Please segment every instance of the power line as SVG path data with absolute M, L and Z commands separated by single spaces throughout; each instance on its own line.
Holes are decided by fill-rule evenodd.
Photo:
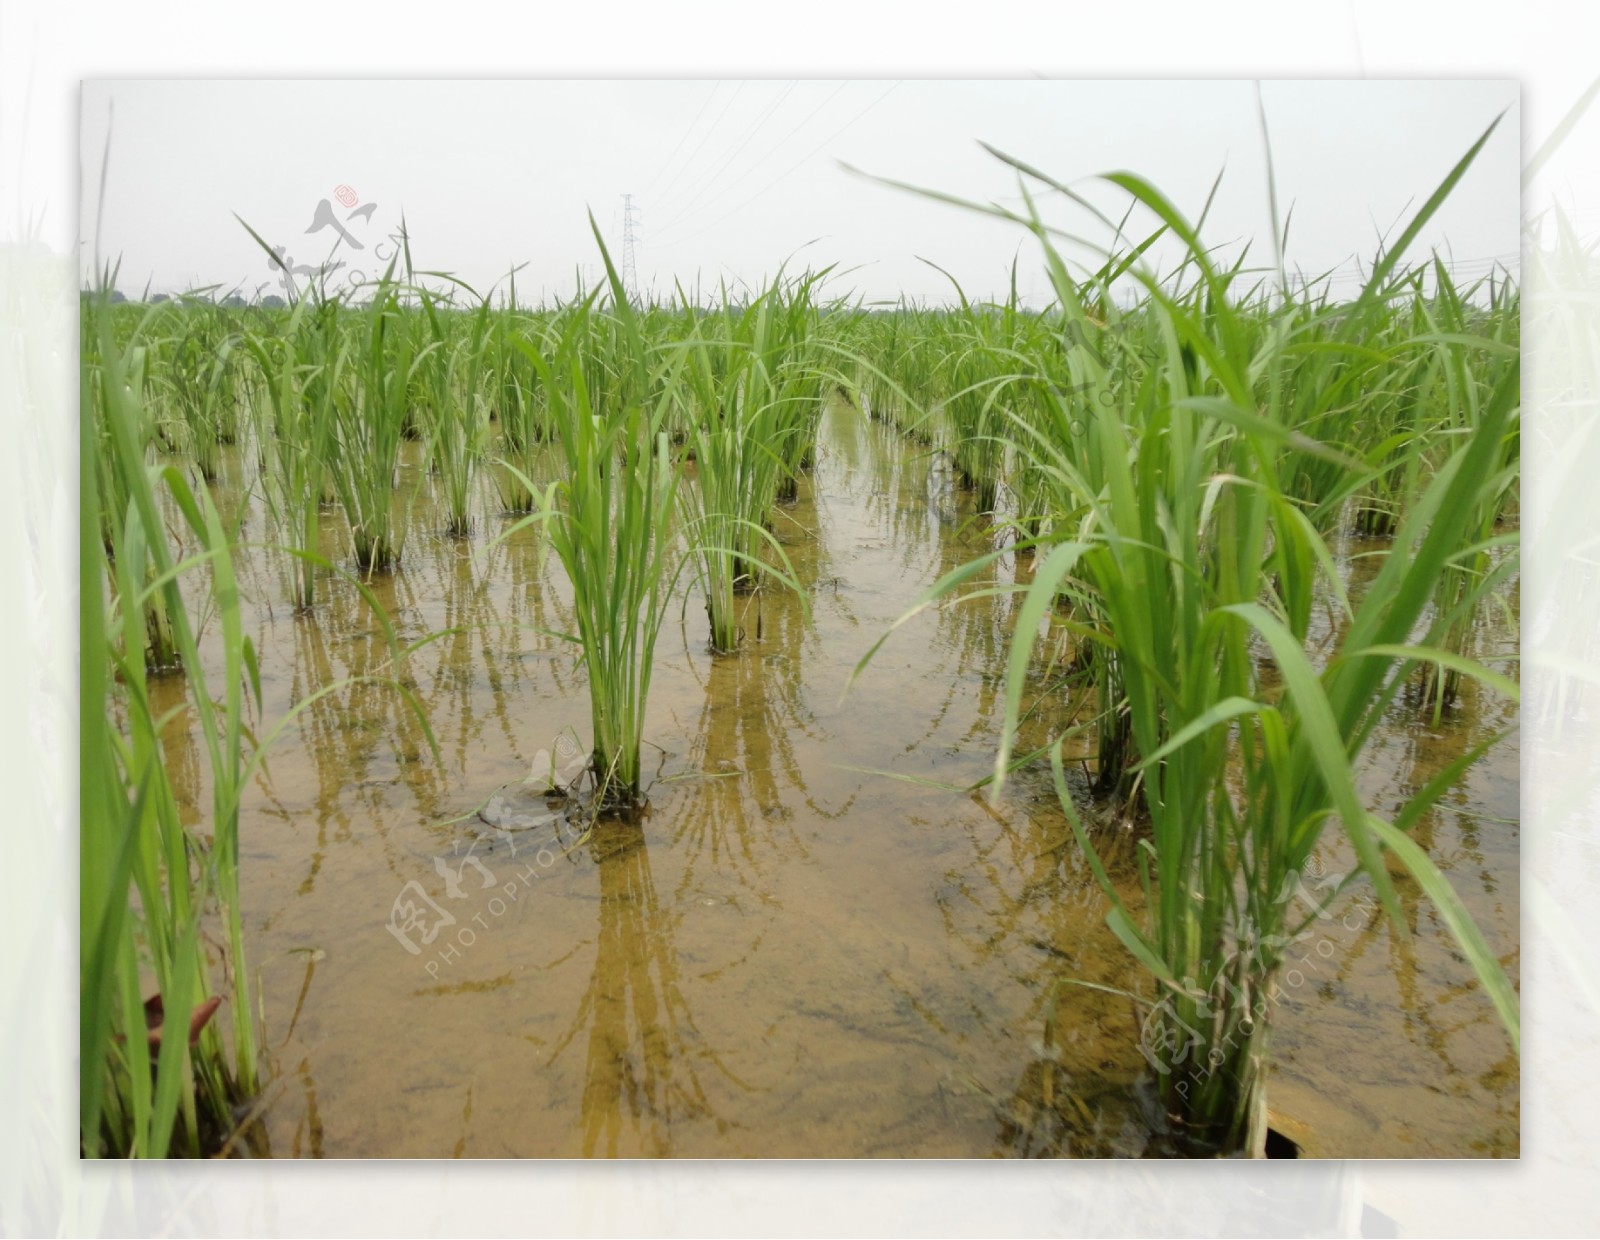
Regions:
M 646 198 L 682 148 L 722 84 L 720 81 L 713 83 L 711 90 L 706 95 L 694 117 L 671 152 L 659 167 L 640 197 Z
M 769 148 L 766 153 L 754 164 L 746 170 L 746 177 L 750 176 L 767 163 L 821 112 L 850 84 L 848 80 L 840 83 L 829 95 L 778 142 Z M 663 225 L 662 232 L 668 231 L 667 226 Z
M 703 180 L 699 191 L 660 227 L 664 230 L 668 229 L 690 212 L 694 207 L 726 174 L 733 162 L 792 92 L 797 84 L 791 80 L 777 98 L 752 124 L 741 137 L 717 170 Z
M 1325 285 L 1363 286 L 1371 279 L 1371 271 L 1362 269 L 1362 260 L 1353 258 L 1314 274 L 1307 274 L 1304 268 L 1296 268 L 1292 278 L 1303 288 Z M 1445 259 L 1440 260 L 1453 279 L 1473 281 L 1488 278 L 1497 268 L 1509 272 L 1509 263 L 1520 259 L 1520 254 L 1513 253 L 1500 256 L 1490 256 L 1456 261 Z M 1343 270 L 1353 263 L 1357 265 L 1357 270 Z M 1421 266 L 1431 270 L 1431 260 Z
M 679 244 L 702 235 L 714 228 L 768 192 L 853 126 L 904 83 L 897 81 L 836 131 L 782 173 L 728 212 L 698 231 L 668 244 Z
M 662 198 L 665 199 L 685 169 L 689 167 L 704 146 L 706 141 L 715 130 L 744 87 L 745 83 L 740 82 L 684 163 L 679 166 L 662 190 Z

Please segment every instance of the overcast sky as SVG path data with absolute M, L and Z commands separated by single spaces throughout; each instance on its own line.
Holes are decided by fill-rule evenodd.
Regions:
M 1048 293 L 1037 246 L 1018 227 L 890 188 L 840 167 L 1021 209 L 1017 174 L 977 145 L 983 140 L 1073 185 L 1119 217 L 1127 199 L 1095 176 L 1122 169 L 1148 177 L 1193 219 L 1220 171 L 1224 176 L 1203 235 L 1214 246 L 1254 241 L 1252 260 L 1270 263 L 1267 175 L 1253 82 L 675 80 L 671 81 L 89 81 L 82 90 L 85 268 L 92 264 L 108 121 L 111 140 L 100 254 L 121 261 L 120 287 L 131 295 L 213 284 L 263 293 L 281 291 L 261 249 L 234 217 L 235 213 L 300 265 L 343 259 L 342 276 L 376 274 L 404 217 L 417 267 L 448 270 L 484 290 L 516 263 L 521 298 L 560 295 L 601 270 L 585 212 L 591 210 L 620 262 L 625 192 L 633 195 L 638 283 L 669 295 L 674 282 L 761 281 L 781 264 L 840 267 L 836 290 L 878 299 L 947 300 L 951 284 L 919 258 L 943 266 L 976 298 L 1004 294 L 1013 257 L 1020 253 L 1018 284 L 1036 305 Z M 1355 258 L 1370 258 L 1382 233 L 1394 234 L 1497 115 L 1511 109 L 1417 249 L 1448 249 L 1463 276 L 1481 275 L 1497 260 L 1515 269 L 1520 230 L 1518 89 L 1512 81 L 1348 81 L 1263 83 L 1281 210 L 1293 208 L 1287 262 L 1309 274 L 1337 268 L 1339 292 L 1356 288 Z M 1104 241 L 1081 209 L 1052 194 L 1040 201 L 1050 221 Z

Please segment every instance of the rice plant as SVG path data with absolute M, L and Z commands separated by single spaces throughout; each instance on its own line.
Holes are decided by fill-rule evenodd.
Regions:
M 233 1128 L 236 1107 L 256 1095 L 261 1081 L 258 1017 L 245 947 L 239 883 L 241 803 L 275 737 L 302 709 L 346 682 L 324 685 L 265 732 L 260 728 L 260 668 L 245 629 L 233 556 L 234 538 L 206 487 L 192 489 L 180 468 L 147 463 L 146 420 L 113 333 L 106 293 L 99 292 L 86 313 L 79 388 L 85 406 L 80 428 L 82 503 L 79 577 L 82 650 L 80 817 L 80 1145 L 85 1156 L 195 1154 L 217 1147 Z M 153 595 L 163 599 L 210 785 L 209 839 L 184 826 L 169 779 L 164 733 L 176 712 L 156 713 L 141 652 L 146 605 Z M 213 618 L 219 629 L 220 676 L 211 678 L 200 655 L 197 614 Z M 122 490 L 101 491 L 95 437 L 104 437 L 116 459 Z M 220 920 L 222 987 L 214 987 L 205 927 Z M 391 626 L 371 594 L 358 586 L 388 639 L 391 666 L 404 658 Z M 399 690 L 418 717 L 428 744 L 438 750 L 413 694 L 390 676 L 361 677 Z M 201 573 L 207 590 L 194 616 L 179 585 Z M 106 526 L 104 504 L 127 501 Z M 178 523 L 169 528 L 162 501 L 170 504 Z M 112 543 L 106 556 L 101 533 L 109 527 Z M 108 575 L 115 587 L 109 603 L 103 586 Z
M 822 412 L 824 383 L 832 378 L 822 368 L 819 343 L 825 331 L 815 297 L 832 270 L 828 268 L 787 281 L 782 270 L 755 303 L 762 308 L 754 323 L 755 333 L 751 341 L 770 399 L 771 444 L 783 465 L 777 477 L 777 499 L 787 502 L 797 499 L 799 476 L 813 467 L 817 432 Z
M 797 380 L 775 381 L 772 367 L 785 370 L 789 359 L 771 344 L 773 305 L 782 296 L 776 284 L 740 312 L 724 297 L 723 311 L 702 321 L 683 351 L 682 388 L 690 406 L 686 418 L 695 467 L 692 502 L 696 517 L 689 531 L 706 603 L 713 651 L 729 653 L 738 648 L 742 629 L 736 595 L 750 593 L 760 579 L 770 576 L 799 592 L 786 556 L 767 525 L 796 450 L 784 448 L 808 433 L 804 418 L 796 418 L 795 405 L 805 398 L 790 391 Z M 775 553 L 782 567 L 769 564 L 764 551 Z
M 516 342 L 534 335 L 542 340 L 543 318 L 524 313 L 518 305 L 514 272 L 511 274 L 506 302 L 492 319 L 485 363 L 488 371 L 487 382 L 493 414 L 500 427 L 499 458 L 515 468 L 492 470 L 492 477 L 501 505 L 508 513 L 523 514 L 533 511 L 536 495 L 522 480 L 536 476 L 539 460 L 553 434 L 548 396 Z
M 329 474 L 349 522 L 357 566 L 364 572 L 388 571 L 398 562 L 406 532 L 405 521 L 397 519 L 395 495 L 402 447 L 412 421 L 412 396 L 429 346 L 417 346 L 403 299 L 404 286 L 395 281 L 392 261 L 361 310 L 351 360 L 351 383 L 335 402 L 332 443 L 335 448 Z
M 1304 648 L 1317 578 L 1334 578 L 1333 559 L 1315 524 L 1285 488 L 1296 454 L 1319 456 L 1359 479 L 1365 462 L 1316 441 L 1297 424 L 1344 398 L 1336 384 L 1323 388 L 1324 408 L 1301 386 L 1292 405 L 1284 382 L 1296 358 L 1290 333 L 1251 323 L 1229 292 L 1236 269 L 1218 269 L 1189 221 L 1151 185 L 1127 173 L 1108 177 L 1184 244 L 1194 281 L 1187 291 L 1134 266 L 1161 349 L 1141 382 L 1103 402 L 1097 366 L 1090 365 L 1087 433 L 1097 449 L 1092 461 L 1060 451 L 1037 454 L 1060 514 L 1019 613 L 1007 674 L 1007 720 L 991 786 L 997 796 L 1007 771 L 1036 634 L 1069 583 L 1092 597 L 1103 622 L 1090 636 L 1115 654 L 1149 831 L 1140 851 L 1142 920 L 1109 877 L 1066 787 L 1057 746 L 1053 766 L 1059 798 L 1110 905 L 1109 927 L 1151 977 L 1156 995 L 1142 997 L 1141 1041 L 1172 1125 L 1195 1152 L 1261 1151 L 1265 1136 L 1265 1087 L 1272 994 L 1288 948 L 1332 896 L 1314 897 L 1309 913 L 1291 901 L 1327 826 L 1340 828 L 1353 848 L 1363 877 L 1399 927 L 1399 905 L 1384 853 L 1392 853 L 1439 909 L 1517 1044 L 1517 996 L 1452 890 L 1406 830 L 1475 757 L 1456 763 L 1387 821 L 1361 804 L 1352 769 L 1381 714 L 1419 665 L 1453 669 L 1514 695 L 1516 686 L 1459 655 L 1427 643 L 1429 605 L 1440 585 L 1474 553 L 1459 533 L 1503 491 L 1503 460 L 1517 414 L 1517 369 L 1511 358 L 1477 409 L 1474 435 L 1457 437 L 1396 528 L 1395 546 L 1322 669 L 1314 668 Z M 1356 320 L 1380 296 L 1405 249 L 1472 162 L 1488 133 L 1464 157 L 1378 263 L 1353 310 L 1325 309 Z M 1024 223 L 1042 245 L 1062 315 L 1081 320 L 1084 300 L 1029 199 L 1028 216 L 975 206 Z M 971 581 L 995 552 L 935 582 L 923 607 Z M 1451 617 L 1470 606 L 1487 579 L 1463 573 Z M 1359 357 L 1367 345 L 1327 323 L 1339 346 Z
M 1429 341 L 1444 379 L 1446 415 L 1435 433 L 1449 450 L 1459 438 L 1497 434 L 1481 422 L 1483 394 L 1494 390 L 1517 360 L 1518 299 L 1506 284 L 1490 284 L 1487 307 L 1480 307 L 1456 289 L 1447 269 L 1436 259 L 1433 265 L 1434 295 L 1422 307 L 1424 319 L 1419 337 Z M 1429 642 L 1456 658 L 1468 656 L 1480 602 L 1494 593 L 1515 562 L 1498 551 L 1515 543 L 1516 535 L 1496 533 L 1520 482 L 1520 433 L 1515 422 L 1501 430 L 1479 501 L 1457 530 L 1458 550 L 1436 588 L 1433 601 L 1434 623 Z M 1460 665 L 1429 661 L 1420 668 L 1420 703 L 1437 724 L 1444 710 L 1456 701 L 1464 677 Z
M 162 342 L 162 355 L 159 370 L 170 414 L 163 436 L 175 450 L 189 453 L 204 482 L 214 483 L 218 476 L 220 448 L 239 439 L 241 411 L 236 387 L 234 351 L 239 339 L 227 320 L 227 311 L 206 295 L 192 293 L 180 299 L 181 312 L 167 317 L 174 326 L 174 334 Z
M 959 489 L 975 492 L 977 512 L 992 515 L 997 507 L 1005 469 L 1008 417 L 1007 401 L 1015 396 L 1016 359 L 1004 347 L 1013 332 L 1017 313 L 1014 280 L 1011 302 L 997 313 L 993 307 L 972 305 L 958 283 L 950 276 L 959 300 L 960 311 L 942 322 L 942 356 L 936 372 L 946 430 L 946 450 L 956 469 Z
M 124 390 L 121 403 L 115 407 L 103 389 L 109 375 L 101 360 L 100 336 L 96 316 L 103 315 L 114 322 L 115 316 L 87 297 L 82 304 L 80 330 L 85 368 L 82 395 L 85 423 L 93 428 L 95 479 L 100 497 L 99 516 L 101 545 L 108 562 L 115 565 L 125 532 L 122 521 L 138 478 L 130 473 L 130 463 L 136 461 L 138 471 L 147 467 L 156 437 L 143 400 L 148 386 L 149 348 L 138 343 L 150 323 L 158 316 L 153 312 L 145 313 L 125 344 L 117 343 L 114 330 L 109 336 L 118 352 Z M 180 655 L 163 591 L 138 591 L 129 597 L 142 597 L 143 635 L 127 653 L 130 658 L 140 650 L 146 670 L 153 673 L 175 672 L 181 668 Z M 121 452 L 107 411 L 114 407 L 127 411 L 128 425 L 135 451 L 129 455 Z M 108 285 L 115 277 L 109 271 L 103 279 Z
M 650 354 L 634 310 L 592 217 L 590 223 L 606 266 L 611 300 L 603 313 L 593 308 L 599 289 L 566 311 L 552 329 L 553 356 L 548 360 L 524 341 L 521 347 L 549 396 L 566 467 L 565 475 L 544 490 L 539 511 L 512 528 L 540 521 L 572 584 L 580 645 L 589 681 L 593 735 L 592 763 L 601 807 L 627 811 L 640 804 L 642 735 L 657 638 L 682 562 L 677 540 L 679 475 L 665 428 L 677 394 L 681 356 L 658 359 Z M 596 343 L 608 344 L 615 350 L 601 355 Z
M 257 1038 L 238 902 L 238 795 L 244 781 L 245 691 L 256 682 L 254 654 L 239 628 L 239 609 L 223 525 L 207 492 L 192 493 L 179 470 L 167 466 L 159 475 L 209 564 L 227 661 L 221 704 L 209 693 L 178 579 L 185 567 L 170 548 L 137 428 L 143 419 L 130 399 L 122 362 L 103 308 L 96 316 L 102 379 L 95 389 L 128 485 L 129 504 L 116 527 L 116 609 L 108 622 L 97 556 L 85 554 L 79 566 L 84 647 L 84 807 L 81 821 L 83 960 L 81 1035 L 81 1113 L 83 1149 L 161 1157 L 176 1138 L 195 1153 L 207 1127 L 225 1122 L 230 1104 L 253 1093 L 257 1084 Z M 180 822 L 159 750 L 161 725 L 150 706 L 142 661 L 126 654 L 135 648 L 145 592 L 163 594 L 207 750 L 213 789 L 214 838 L 195 879 L 190 868 L 195 843 Z M 198 925 L 209 894 L 220 903 L 231 975 L 232 1039 L 226 1046 L 208 1018 L 216 1010 Z M 127 703 L 128 735 L 120 736 L 107 724 L 107 700 L 113 671 Z M 99 506 L 86 452 L 83 459 L 87 539 L 98 523 Z M 157 993 L 147 1001 L 142 994 L 141 946 L 154 978 Z M 170 1013 L 184 1033 L 174 1037 L 164 1020 Z M 83 418 L 85 441 L 94 419 Z M 123 629 L 119 655 L 113 632 Z
M 417 364 L 424 383 L 428 455 L 443 485 L 448 513 L 446 532 L 453 537 L 466 537 L 472 530 L 471 506 L 478 470 L 487 450 L 488 422 L 484 388 L 487 377 L 485 354 L 488 347 L 491 305 L 484 297 L 462 325 L 433 293 L 423 290 L 418 294 L 432 339 L 419 353 Z
M 332 446 L 336 408 L 348 352 L 341 328 L 339 300 L 298 299 L 286 322 L 275 332 L 248 335 L 246 345 L 258 365 L 264 397 L 259 437 L 265 495 L 283 541 L 297 551 L 291 592 L 296 609 L 307 610 L 315 604 L 316 566 L 321 527 L 320 510 Z
M 1516 685 L 1472 661 L 1480 611 L 1517 573 L 1517 537 L 1508 526 L 1520 477 L 1517 290 L 1508 281 L 1457 289 L 1443 264 L 1404 258 L 1483 144 L 1479 141 L 1343 301 L 1315 280 L 1297 289 L 1271 272 L 1203 244 L 1202 229 L 1142 178 L 1112 175 L 1131 212 L 1078 279 L 1027 190 L 1073 191 L 1021 163 L 1026 210 L 971 206 L 1026 228 L 1040 245 L 1054 301 L 1035 312 L 1012 290 L 1002 303 L 865 310 L 822 301 L 827 270 L 668 308 L 631 302 L 591 216 L 607 280 L 552 310 L 471 295 L 462 306 L 394 261 L 358 304 L 311 287 L 281 311 L 231 310 L 199 295 L 155 312 L 85 301 L 83 365 L 82 1144 L 85 1154 L 205 1152 L 261 1083 L 261 1045 L 240 914 L 241 805 L 273 735 L 258 723 L 261 672 L 243 622 L 227 478 L 237 455 L 256 462 L 297 611 L 319 602 L 321 504 L 337 498 L 348 519 L 356 568 L 367 576 L 399 565 L 408 528 L 401 453 L 421 455 L 453 536 L 467 538 L 485 493 L 550 539 L 574 594 L 568 628 L 589 686 L 597 809 L 629 814 L 642 804 L 644 728 L 660 628 L 686 568 L 699 581 L 715 654 L 737 652 L 766 582 L 803 593 L 776 530 L 814 457 L 824 402 L 842 388 L 974 494 L 986 554 L 957 567 L 969 544 L 947 540 L 919 609 L 955 596 L 1013 593 L 1012 631 L 946 616 L 940 637 L 975 673 L 1003 645 L 1003 677 L 982 676 L 977 726 L 1001 728 L 990 789 L 998 799 L 1015 769 L 1048 753 L 1055 791 L 1108 906 L 1107 924 L 1145 976 L 1134 994 L 1137 1036 L 1170 1129 L 1194 1153 L 1260 1152 L 1276 983 L 1297 936 L 1358 884 L 1398 919 L 1403 882 L 1430 898 L 1517 1044 L 1518 998 L 1466 912 L 1409 831 L 1483 750 L 1472 751 L 1384 817 L 1362 802 L 1355 774 L 1383 713 L 1408 692 L 1439 722 L 1466 680 L 1514 698 Z M 1064 740 L 1094 736 L 1093 797 L 1114 801 L 1138 835 L 1136 876 L 1118 884 L 1065 781 Z M 181 821 L 150 677 L 181 669 L 197 780 L 209 788 L 208 835 Z M 465 557 L 452 557 L 451 644 L 437 648 L 466 718 L 473 695 Z M 1346 598 L 1333 545 L 1351 527 L 1376 541 L 1382 569 L 1360 599 Z M 1333 831 L 1355 852 L 1357 872 L 1313 893 L 1301 881 Z M 1069 716 L 1045 749 L 1018 755 L 1025 696 Z M 1338 615 L 1317 654 L 1308 653 L 1313 604 L 1331 592 Z M 1182 248 L 1177 270 L 1158 277 L 1143 260 L 1163 237 Z M 405 655 L 380 611 L 391 663 L 354 678 L 386 685 Z M 221 925 L 220 961 L 203 949 L 210 922 Z M 158 452 L 188 457 L 217 493 Z M 339 686 L 317 682 L 290 717 Z M 1050 675 L 1036 696 L 1042 630 Z M 1015 584 L 991 567 L 1016 554 Z M 1154 222 L 1131 245 L 1133 213 Z

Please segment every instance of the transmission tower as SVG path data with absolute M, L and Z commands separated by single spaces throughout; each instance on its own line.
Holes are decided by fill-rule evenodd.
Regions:
M 623 223 L 624 227 L 622 265 L 621 275 L 624 288 L 630 301 L 638 301 L 635 255 L 635 241 L 634 226 L 636 217 L 632 202 L 632 194 L 627 192 L 623 195 L 624 205 Z

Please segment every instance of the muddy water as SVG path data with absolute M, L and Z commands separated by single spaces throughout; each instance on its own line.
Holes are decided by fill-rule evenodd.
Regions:
M 338 687 L 291 722 L 244 807 L 242 849 L 249 968 L 260 977 L 271 1075 L 261 1150 L 279 1156 L 844 1156 L 1133 1155 L 1154 1151 L 1135 1087 L 1144 1067 L 1127 1001 L 1060 982 L 1063 978 L 1138 988 L 1142 981 L 1102 924 L 1103 904 L 1044 777 L 1024 775 L 998 809 L 955 789 L 987 774 L 997 742 L 1002 666 L 1014 601 L 1003 595 L 924 613 L 898 631 L 845 697 L 850 671 L 870 645 L 935 579 L 991 545 L 940 461 L 841 406 L 825 415 L 817 469 L 776 527 L 811 603 L 769 593 L 753 599 L 739 656 L 711 657 L 703 605 L 691 596 L 663 629 L 648 716 L 649 814 L 640 832 L 602 824 L 586 837 L 560 822 L 502 836 L 470 812 L 557 747 L 566 728 L 588 743 L 587 685 L 567 643 L 570 591 L 531 530 L 489 547 L 506 526 L 487 490 L 472 539 L 448 540 L 430 481 L 408 464 L 396 503 L 411 515 L 403 569 L 375 585 L 406 643 L 450 629 L 411 657 L 411 671 L 443 760 L 394 692 L 365 682 Z M 1519 1073 L 1494 1015 L 1434 910 L 1402 881 L 1409 936 L 1398 936 L 1355 895 L 1309 933 L 1280 1010 L 1270 1102 L 1282 1127 L 1314 1153 L 1342 1156 L 1517 1154 Z M 314 614 L 297 618 L 283 602 L 288 565 L 266 550 L 241 556 L 247 627 L 259 649 L 268 721 L 325 684 L 382 669 L 382 636 L 353 588 L 332 577 Z M 1516 977 L 1518 909 L 1517 747 L 1505 742 L 1417 830 Z M 1478 737 L 1515 721 L 1510 708 L 1470 693 L 1437 730 L 1398 705 L 1364 763 L 1365 793 L 1385 812 Z M 174 731 L 168 757 L 190 813 L 209 796 L 195 738 Z M 1503 622 L 1480 635 L 1485 653 L 1514 654 L 1515 630 Z M 264 515 L 250 499 L 244 537 L 265 541 Z M 345 555 L 339 516 L 328 514 L 327 552 Z M 1001 585 L 1020 570 L 1005 557 L 990 574 Z M 1056 721 L 1041 712 L 1027 727 L 1040 739 Z M 1355 578 L 1372 562 L 1344 547 Z M 1327 871 L 1350 868 L 1330 847 Z M 1109 851 L 1128 861 L 1110 823 Z

